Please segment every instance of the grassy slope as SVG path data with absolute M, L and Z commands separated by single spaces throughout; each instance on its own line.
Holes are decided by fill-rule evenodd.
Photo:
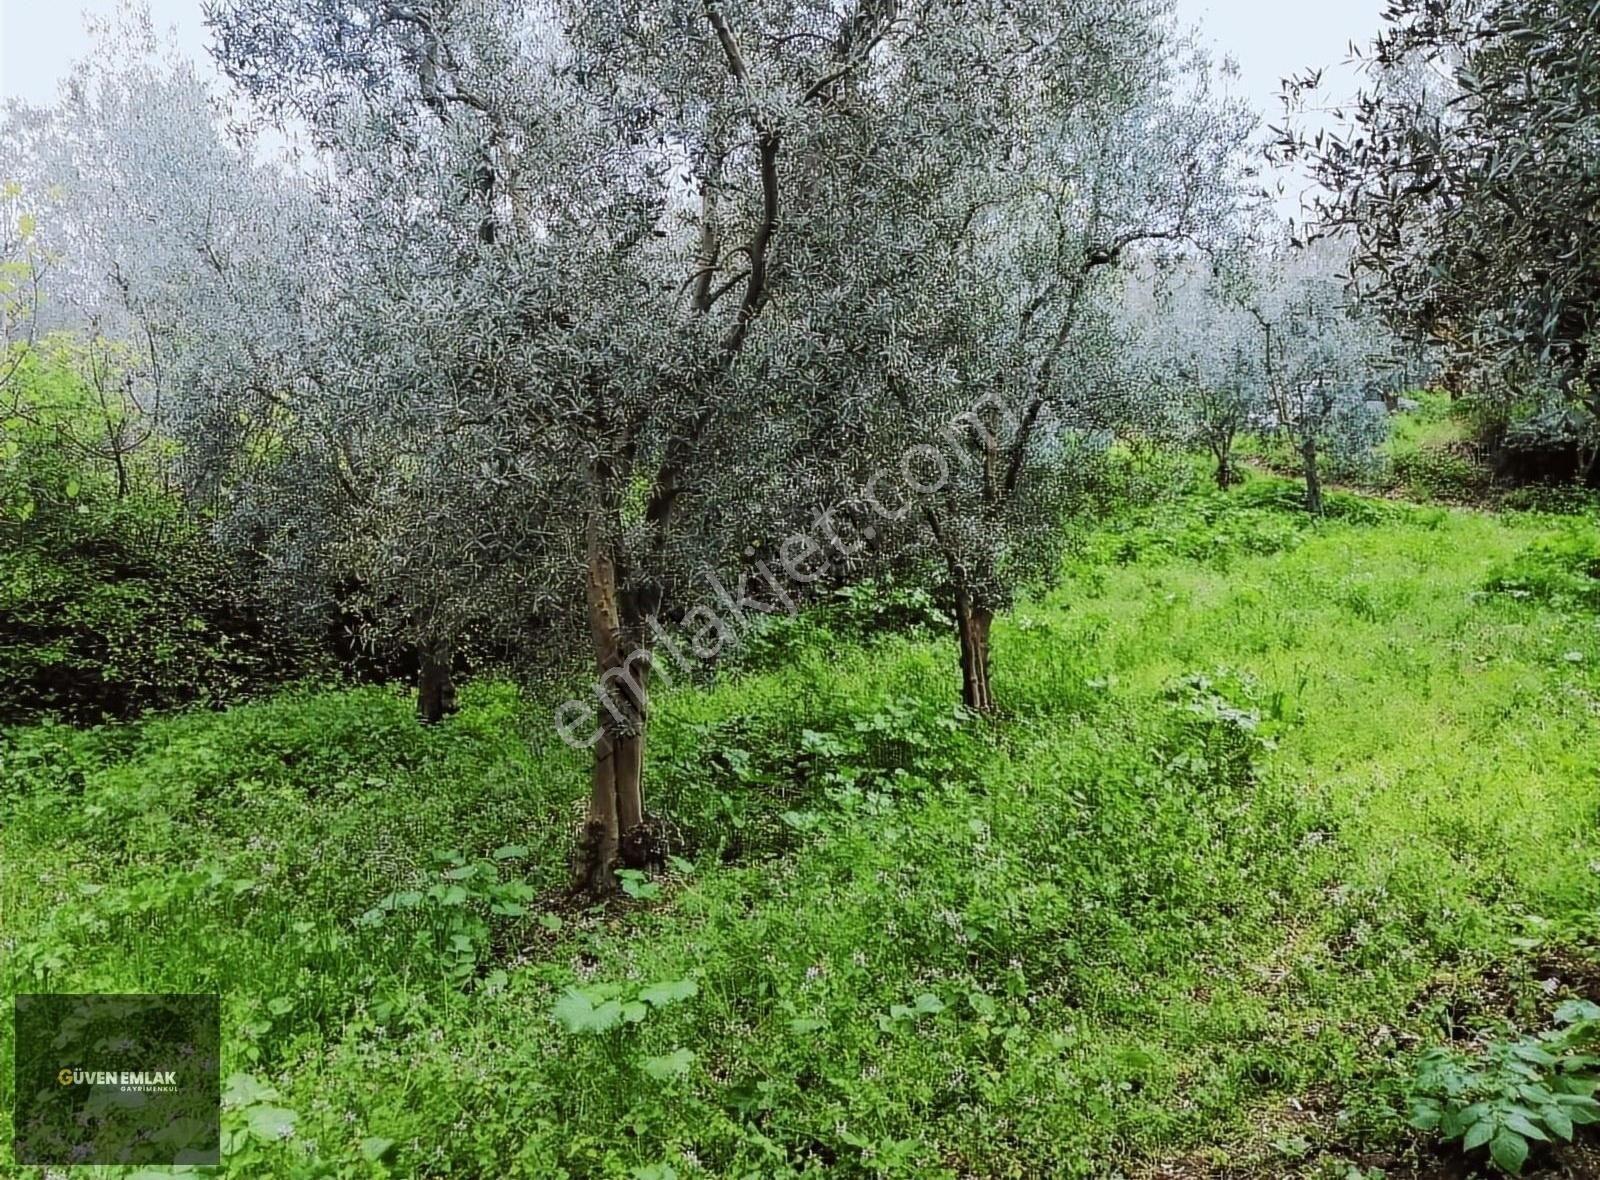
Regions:
M 1586 939 L 1599 895 L 1600 632 L 1594 615 L 1560 599 L 1480 593 L 1488 578 L 1559 521 L 1381 506 L 1312 529 L 1277 507 L 1265 481 L 1228 500 L 1205 496 L 1098 535 L 1058 589 L 996 624 L 997 681 L 1012 718 L 992 734 L 953 721 L 954 653 L 947 639 L 898 639 L 842 649 L 806 626 L 786 630 L 784 664 L 665 697 L 652 734 L 656 797 L 686 858 L 658 896 L 585 913 L 553 900 L 583 767 L 505 687 L 477 686 L 448 727 L 419 732 L 399 696 L 375 690 L 305 696 L 89 733 L 39 727 L 14 734 L 0 776 L 0 977 L 6 990 L 221 990 L 232 1028 L 224 1067 L 256 1078 L 228 1117 L 234 1175 L 783 1176 L 1107 1176 L 1153 1161 L 1266 1158 L 1269 1175 L 1397 1133 L 1392 1083 L 1409 1053 L 1485 1006 L 1535 1020 L 1542 948 Z M 355 921 L 390 890 L 447 884 L 427 854 L 452 847 L 472 861 L 511 839 L 498 870 L 534 887 L 529 913 L 479 924 L 481 869 L 454 876 L 472 895 L 404 905 L 376 926 Z M 589 989 L 569 1012 L 684 979 L 697 993 L 603 1033 L 567 1034 L 549 1014 L 570 987 Z

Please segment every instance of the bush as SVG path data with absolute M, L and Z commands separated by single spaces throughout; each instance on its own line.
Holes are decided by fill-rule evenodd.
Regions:
M 85 720 L 123 716 L 195 702 L 218 703 L 301 673 L 310 666 L 310 651 L 255 604 L 241 575 L 167 505 L 81 495 L 53 520 L 12 512 L 0 519 L 0 630 L 9 640 L 0 651 L 0 724 L 50 712 Z
M 228 562 L 166 485 L 157 443 L 126 454 L 113 466 L 79 440 L 95 428 L 94 413 L 112 413 L 88 402 L 64 344 L 18 369 L 20 416 L 0 423 L 0 635 L 0 725 L 51 712 L 90 721 L 195 702 L 221 702 L 308 670 L 311 651 L 261 608 L 240 570 Z
M 1445 1140 L 1460 1140 L 1463 1152 L 1485 1150 L 1498 1170 L 1519 1176 L 1534 1144 L 1573 1139 L 1575 1126 L 1600 1122 L 1600 1103 L 1592 1097 L 1600 1080 L 1595 1049 L 1600 1046 L 1600 1006 L 1576 999 L 1560 1005 L 1555 1014 L 1556 1027 L 1539 1035 L 1491 1042 L 1479 1058 L 1441 1047 L 1422 1054 L 1409 1087 L 1412 1125 L 1420 1130 L 1438 1132 Z
M 1470 501 L 1481 498 L 1491 487 L 1492 477 L 1488 469 L 1457 451 L 1441 447 L 1423 447 L 1397 453 L 1392 460 L 1392 475 L 1395 482 L 1417 499 Z
M 1560 485 L 1535 484 L 1510 490 L 1503 498 L 1500 504 L 1508 510 L 1555 515 L 1580 515 L 1600 511 L 1600 493 L 1577 485 Z
M 1527 599 L 1560 605 L 1574 605 L 1600 610 L 1600 538 L 1591 530 L 1574 526 L 1562 532 L 1538 539 L 1493 573 L 1484 585 L 1487 591 L 1518 599 Z

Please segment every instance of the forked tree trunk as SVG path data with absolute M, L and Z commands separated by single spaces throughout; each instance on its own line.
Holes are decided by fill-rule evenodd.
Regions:
M 633 620 L 626 619 L 619 602 L 614 561 L 595 538 L 591 538 L 586 575 L 587 609 L 596 658 L 601 706 L 598 718 L 599 736 L 594 745 L 590 800 L 574 866 L 574 888 L 599 895 L 615 890 L 617 867 L 644 868 L 654 856 L 654 842 L 644 814 L 642 782 L 647 718 L 647 686 L 650 652 L 634 638 Z
M 1301 452 L 1302 456 L 1305 482 L 1305 505 L 1309 513 L 1319 516 L 1324 513 L 1324 506 L 1322 488 L 1318 466 L 1318 455 L 1314 439 L 1307 439 L 1302 445 Z
M 453 679 L 453 649 L 450 639 L 424 639 L 419 650 L 419 663 L 417 709 L 419 720 L 425 724 L 437 724 L 446 716 L 458 711 L 456 691 Z
M 989 633 L 993 612 L 975 603 L 969 591 L 960 588 L 956 597 L 956 616 L 962 676 L 962 700 L 967 708 L 979 714 L 990 714 L 995 709 L 990 685 Z
M 1231 487 L 1234 481 L 1234 473 L 1229 454 L 1225 451 L 1218 451 L 1216 455 L 1217 465 L 1215 472 L 1215 479 L 1219 489 L 1225 491 Z

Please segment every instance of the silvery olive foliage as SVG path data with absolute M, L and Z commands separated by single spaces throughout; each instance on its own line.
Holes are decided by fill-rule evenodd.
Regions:
M 262 111 L 305 127 L 326 169 L 316 197 L 333 231 L 327 286 L 311 295 L 312 323 L 343 316 L 350 361 L 298 389 L 336 426 L 371 434 L 382 463 L 383 523 L 362 535 L 424 587 L 448 585 L 464 545 L 483 558 L 464 583 L 476 596 L 502 573 L 525 599 L 584 603 L 606 708 L 590 711 L 597 769 L 580 878 L 602 888 L 614 858 L 647 863 L 651 849 L 638 784 L 648 709 L 643 681 L 662 618 L 692 620 L 695 651 L 714 652 L 724 629 L 694 612 L 712 582 L 800 516 L 859 459 L 828 432 L 852 421 L 906 436 L 901 384 L 920 380 L 925 353 L 974 389 L 1030 355 L 965 357 L 955 340 L 983 331 L 999 307 L 1019 314 L 1018 268 L 1047 285 L 1050 260 L 1072 258 L 1084 276 L 1148 233 L 1122 219 L 1132 207 L 1174 237 L 1204 216 L 1202 195 L 1172 205 L 1166 180 L 1110 195 L 1105 176 L 1143 157 L 1099 117 L 1127 119 L 1124 85 L 1136 56 L 1116 36 L 1145 28 L 1111 3 L 1061 20 L 1033 5 L 720 3 L 700 0 L 620 7 L 479 0 L 411 3 L 282 0 L 212 7 L 220 64 Z M 1094 319 L 1087 278 L 1072 276 L 1038 303 L 1039 363 L 1110 371 L 1110 350 L 1079 345 L 1062 317 Z M 1077 444 L 1044 420 L 1043 405 L 1026 414 L 1011 490 L 1020 503 L 1020 474 Z M 1023 213 L 1020 247 L 997 213 L 972 230 L 968 208 L 998 196 Z M 930 282 L 973 282 L 971 326 Z M 1043 122 L 1029 112 L 1047 98 L 1072 117 Z M 1040 187 L 1028 171 L 1053 160 L 1061 175 Z M 1210 144 L 1198 144 L 1193 169 L 1204 174 Z M 976 536 L 981 527 L 953 518 L 955 532 Z M 424 615 L 444 606 L 408 597 Z
M 1246 150 L 1253 117 L 1216 90 L 1216 71 L 1177 28 L 1167 3 L 1091 3 L 1069 11 L 1018 10 L 1017 26 L 962 69 L 971 95 L 963 109 L 989 112 L 981 121 L 931 102 L 907 104 L 937 123 L 921 142 L 920 170 L 902 190 L 879 191 L 849 205 L 863 262 L 840 295 L 839 314 L 872 325 L 876 347 L 845 358 L 853 375 L 838 411 L 855 439 L 857 517 L 875 530 L 885 554 L 921 556 L 957 613 L 975 612 L 980 646 L 987 617 L 1010 602 L 1018 586 L 1050 576 L 1064 519 L 1086 510 L 1103 454 L 1114 437 L 1155 432 L 1164 416 L 1125 308 L 1119 265 L 1145 254 L 1206 248 L 1237 235 L 1252 178 Z
M 816 578 L 780 539 L 830 513 L 875 530 L 875 555 L 924 560 L 963 617 L 964 666 L 985 683 L 973 704 L 987 708 L 987 621 L 1022 582 L 1047 575 L 1061 516 L 1083 501 L 1112 438 L 1155 431 L 1162 418 L 1124 307 L 1118 265 L 1136 256 L 1205 247 L 1233 233 L 1250 177 L 1243 153 L 1252 119 L 1215 89 L 1213 66 L 1176 27 L 1168 0 L 1095 0 L 1063 11 L 1023 0 L 666 1 L 615 6 L 548 0 L 220 0 L 206 7 L 228 105 L 180 64 L 115 53 L 81 72 L 58 109 L 30 114 L 20 135 L 63 197 L 54 213 L 86 301 L 148 347 L 140 379 L 159 389 L 189 487 L 241 549 L 263 554 L 310 601 L 335 583 L 365 612 L 431 650 L 486 618 L 597 662 L 603 707 L 589 710 L 597 765 L 583 880 L 603 888 L 615 862 L 649 863 L 650 835 L 639 788 L 649 668 L 665 624 L 689 629 L 697 652 L 712 655 L 725 629 L 704 623 L 706 600 L 775 547 L 794 583 Z M 270 129 L 306 149 L 270 162 L 257 133 Z
M 123 342 L 123 378 L 132 402 L 184 443 L 178 460 L 200 506 L 208 496 L 223 508 L 266 496 L 265 484 L 296 465 L 279 463 L 319 431 L 318 421 L 293 413 L 284 393 L 313 363 L 317 344 L 300 315 L 302 302 L 321 280 L 317 211 L 295 176 L 253 163 L 247 145 L 224 138 L 225 110 L 188 61 L 163 52 L 146 16 L 131 8 L 102 33 L 101 48 L 68 76 L 59 102 L 49 109 L 12 108 L 3 132 L 33 206 L 41 248 L 51 260 L 43 316 L 52 327 L 70 327 Z M 316 529 L 325 505 L 307 503 L 301 522 Z M 308 495 L 314 488 L 303 469 L 289 486 Z M 294 545 L 262 546 L 289 562 Z M 259 520 L 244 531 L 260 534 Z
M 409 462 L 394 467 L 396 510 L 438 522 L 438 537 L 463 540 L 557 602 L 581 597 L 585 567 L 596 550 L 613 564 L 623 605 L 635 625 L 697 590 L 699 573 L 742 551 L 749 520 L 802 485 L 788 460 L 824 374 L 779 384 L 763 378 L 783 330 L 762 322 L 800 314 L 824 278 L 783 247 L 842 186 L 840 175 L 861 165 L 831 144 L 853 133 L 844 93 L 878 68 L 890 43 L 914 40 L 919 26 L 887 5 L 849 9 L 671 4 L 605 10 L 583 5 L 439 2 L 426 4 L 299 3 L 218 5 L 212 10 L 222 64 L 263 108 L 305 123 L 330 166 L 319 196 L 348 235 L 331 291 L 355 332 L 351 354 L 366 372 L 339 375 L 340 415 L 409 451 Z M 393 558 L 418 572 L 457 560 L 432 562 L 408 529 Z
M 1541 400 L 1545 413 L 1585 420 L 1600 412 L 1594 342 L 1600 319 L 1595 209 L 1600 200 L 1600 177 L 1594 166 L 1596 134 L 1600 131 L 1600 70 L 1594 66 L 1600 30 L 1593 5 L 1582 0 L 1395 0 L 1386 7 L 1383 27 L 1365 52 L 1370 80 L 1351 108 L 1351 124 L 1340 133 L 1309 139 L 1292 124 L 1280 136 L 1278 152 L 1306 159 L 1326 193 L 1312 211 L 1313 230 L 1344 229 L 1354 235 L 1354 261 L 1371 297 L 1397 332 L 1441 351 L 1453 390 L 1467 373 L 1483 374 L 1479 390 L 1517 393 L 1521 374 L 1549 369 L 1562 398 Z M 1314 86 L 1313 77 L 1292 80 L 1287 97 L 1292 111 Z

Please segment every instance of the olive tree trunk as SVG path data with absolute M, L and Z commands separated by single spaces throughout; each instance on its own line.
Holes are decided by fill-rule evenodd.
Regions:
M 1306 438 L 1301 447 L 1305 484 L 1305 505 L 1308 512 L 1319 516 L 1324 513 L 1324 503 L 1318 463 L 1318 455 L 1315 438 Z
M 1215 473 L 1215 480 L 1219 490 L 1227 491 L 1233 484 L 1235 472 L 1231 461 L 1231 453 L 1228 448 L 1218 445 L 1212 449 L 1217 462 Z
M 456 689 L 453 678 L 453 646 L 449 638 L 427 638 L 420 643 L 417 703 L 417 714 L 422 724 L 437 724 L 447 716 L 458 711 Z
M 637 620 L 627 618 L 619 600 L 614 559 L 592 539 L 586 569 L 586 605 L 597 666 L 600 706 L 587 814 L 574 865 L 574 888 L 599 895 L 615 890 L 617 867 L 643 868 L 654 858 L 655 842 L 644 814 L 643 775 L 648 709 L 647 681 L 652 653 L 638 638 Z
M 960 653 L 963 704 L 975 713 L 987 715 L 994 711 L 994 703 L 990 683 L 990 659 L 989 638 L 993 612 L 976 603 L 968 589 L 958 589 L 956 597 L 955 615 Z

